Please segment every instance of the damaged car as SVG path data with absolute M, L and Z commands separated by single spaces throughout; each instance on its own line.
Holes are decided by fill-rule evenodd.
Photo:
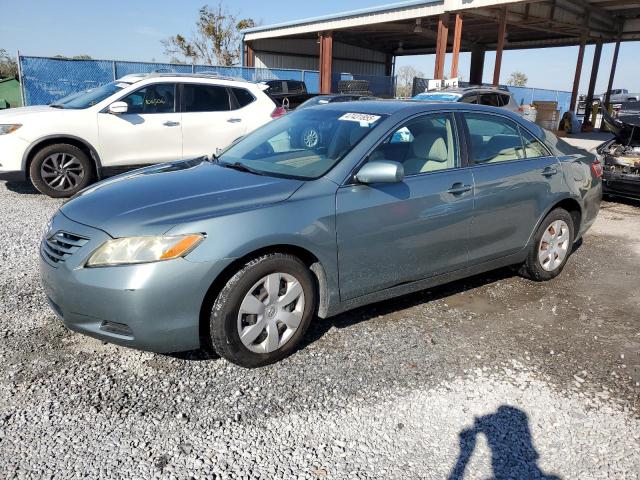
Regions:
M 614 118 L 604 111 L 603 120 L 615 137 L 603 143 L 596 150 L 602 159 L 603 167 L 603 193 L 624 197 L 640 199 L 640 117 L 634 116 L 626 116 L 618 119 Z

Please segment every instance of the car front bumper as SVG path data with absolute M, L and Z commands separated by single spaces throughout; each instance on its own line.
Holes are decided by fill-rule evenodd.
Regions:
M 40 252 L 40 268 L 43 287 L 51 306 L 69 329 L 112 343 L 154 352 L 177 352 L 200 348 L 200 321 L 201 307 L 211 284 L 225 266 L 220 262 L 194 262 L 181 258 L 164 262 L 101 268 L 85 268 L 84 264 L 92 252 L 110 237 L 105 232 L 71 221 L 59 212 L 52 220 L 52 224 L 43 238 L 49 238 L 59 232 L 71 233 L 76 237 L 86 238 L 86 243 L 64 257 L 62 261 L 53 261 L 42 241 Z
M 7 135 L 0 135 L 0 180 L 13 181 L 24 181 L 27 177 L 22 165 L 24 156 L 29 146 L 29 142 L 16 135 L 15 132 Z
M 616 194 L 622 196 L 633 198 L 640 198 L 640 174 L 626 173 L 608 169 L 603 172 L 603 192 L 606 194 Z

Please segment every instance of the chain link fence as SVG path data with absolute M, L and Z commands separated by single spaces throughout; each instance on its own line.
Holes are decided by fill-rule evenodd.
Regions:
M 319 72 L 306 70 L 273 69 L 238 67 L 223 67 L 207 65 L 191 65 L 149 62 L 138 62 L 107 60 L 84 60 L 26 56 L 18 56 L 24 105 L 46 105 L 68 95 L 100 86 L 127 75 L 157 72 L 188 73 L 213 73 L 257 82 L 277 79 L 305 81 L 309 93 L 319 93 Z

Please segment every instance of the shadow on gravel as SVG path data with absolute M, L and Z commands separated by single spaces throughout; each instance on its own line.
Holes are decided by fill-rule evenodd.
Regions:
M 26 194 L 41 195 L 33 186 L 30 182 L 24 181 L 26 182 L 6 182 L 5 186 L 6 186 L 7 190 L 20 194 Z
M 491 451 L 493 475 L 494 480 L 522 479 L 561 480 L 558 476 L 545 474 L 537 465 L 539 455 L 534 446 L 532 441 L 527 413 L 513 406 L 501 405 L 495 413 L 480 417 L 476 417 L 472 428 L 462 430 L 459 435 L 460 449 L 459 456 L 447 480 L 463 480 L 466 468 L 476 447 L 476 441 L 479 434 L 483 434 L 486 438 Z

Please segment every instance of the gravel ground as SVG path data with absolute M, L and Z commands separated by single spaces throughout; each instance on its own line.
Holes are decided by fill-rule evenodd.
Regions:
M 503 270 L 354 311 L 313 325 L 303 350 L 276 365 L 251 371 L 194 353 L 177 356 L 156 355 L 117 347 L 67 331 L 47 307 L 38 281 L 37 246 L 41 229 L 61 202 L 39 196 L 24 185 L 0 185 L 0 478 L 287 478 L 470 479 L 492 478 L 640 479 L 640 302 L 638 294 L 640 259 L 640 203 L 605 203 L 598 220 L 559 278 L 544 284 L 532 283 Z

